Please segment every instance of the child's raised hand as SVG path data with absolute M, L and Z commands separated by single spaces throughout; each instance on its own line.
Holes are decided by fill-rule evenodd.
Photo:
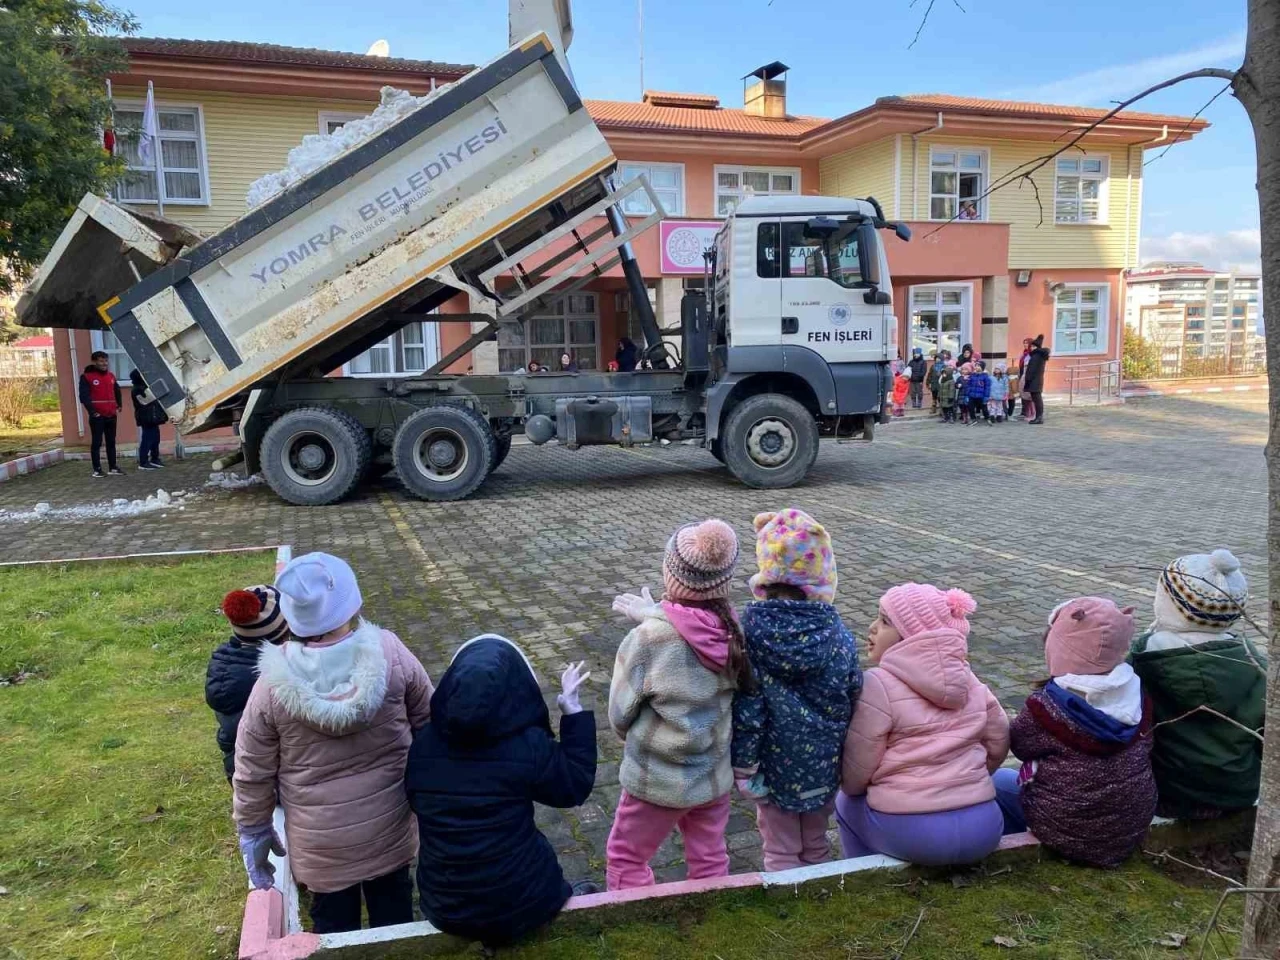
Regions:
M 577 663 L 569 663 L 561 674 L 561 692 L 557 698 L 557 702 L 563 714 L 570 715 L 581 712 L 582 707 L 579 701 L 578 691 L 581 686 L 590 676 L 590 671 L 584 671 L 585 661 L 581 661 Z
M 654 600 L 648 587 L 643 587 L 640 595 L 630 594 L 623 594 L 615 597 L 612 606 L 613 611 L 622 615 L 637 623 L 641 623 L 647 618 L 656 614 L 660 607 Z

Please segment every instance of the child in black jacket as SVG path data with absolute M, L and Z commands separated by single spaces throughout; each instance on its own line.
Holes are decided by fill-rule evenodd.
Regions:
M 578 688 L 588 675 L 571 663 L 561 678 L 559 741 L 553 736 L 549 714 L 532 667 L 515 643 L 495 635 L 483 635 L 461 646 L 432 696 L 430 722 L 415 733 L 407 764 L 406 789 L 419 826 L 418 888 L 423 915 L 440 930 L 498 948 L 549 922 L 574 892 L 595 892 L 567 884 L 552 846 L 535 825 L 534 803 L 565 809 L 585 803 L 594 785 L 597 753 L 594 714 L 579 705 Z
M 278 643 L 288 636 L 288 625 L 279 606 L 279 592 L 272 586 L 259 585 L 227 593 L 220 608 L 232 625 L 232 637 L 214 650 L 207 668 L 205 692 L 206 703 L 214 711 L 218 724 L 216 739 L 222 753 L 225 775 L 230 783 L 234 772 L 234 753 L 238 726 L 242 712 L 258 676 L 257 665 L 261 642 Z

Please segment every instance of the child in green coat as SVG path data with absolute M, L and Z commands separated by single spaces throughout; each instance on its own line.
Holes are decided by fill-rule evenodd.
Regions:
M 1155 731 L 1152 764 L 1159 794 L 1158 814 L 1169 817 L 1203 819 L 1255 805 L 1260 779 L 1266 671 L 1266 662 L 1243 635 L 1231 629 L 1241 617 L 1248 598 L 1248 585 L 1235 556 L 1221 548 L 1212 553 L 1181 556 L 1163 569 L 1155 592 L 1153 625 L 1133 643 L 1130 660 L 1152 702 Z
M 939 376 L 937 393 L 938 403 L 942 411 L 943 422 L 955 423 L 958 387 L 956 379 L 955 366 L 953 362 L 948 361 Z

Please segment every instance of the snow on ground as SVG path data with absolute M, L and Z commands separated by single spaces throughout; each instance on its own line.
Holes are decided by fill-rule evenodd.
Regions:
M 179 490 L 171 493 L 163 489 L 158 489 L 144 499 L 115 498 L 111 501 L 57 508 L 46 502 L 39 502 L 29 511 L 0 510 L 0 522 L 21 523 L 50 520 L 59 521 L 78 521 L 128 518 L 158 511 L 185 510 L 185 506 L 197 499 L 206 491 L 223 490 L 240 490 L 262 483 L 261 478 L 256 475 L 246 478 L 230 473 L 212 473 L 202 487 L 192 490 Z
M 289 151 L 286 168 L 262 176 L 250 186 L 247 196 L 248 207 L 252 209 L 259 206 L 343 154 L 361 145 L 438 96 L 450 84 L 443 84 L 425 97 L 416 97 L 406 91 L 387 86 L 382 87 L 380 105 L 369 115 L 346 123 L 332 134 L 305 135 L 300 145 Z

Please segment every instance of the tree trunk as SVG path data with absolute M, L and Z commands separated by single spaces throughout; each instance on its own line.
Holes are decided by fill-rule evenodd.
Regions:
M 1243 67 L 1234 84 L 1234 92 L 1248 114 L 1254 131 L 1257 153 L 1257 183 L 1260 211 L 1263 300 L 1269 391 L 1269 427 L 1266 454 L 1268 481 L 1268 551 L 1269 633 L 1273 635 L 1280 624 L 1280 0 L 1249 0 L 1246 53 Z M 1280 887 L 1280 650 L 1273 644 L 1269 651 L 1267 714 L 1260 793 L 1249 875 L 1249 887 Z M 1268 958 L 1280 957 L 1280 895 L 1248 895 L 1241 946 L 1242 956 Z

